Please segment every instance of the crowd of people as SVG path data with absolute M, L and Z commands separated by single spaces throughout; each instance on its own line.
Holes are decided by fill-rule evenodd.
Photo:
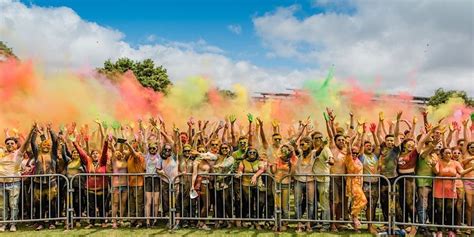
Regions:
M 324 113 L 325 128 L 321 129 L 309 119 L 300 122 L 283 134 L 278 121 L 270 121 L 270 125 L 251 114 L 236 127 L 236 116 L 228 116 L 222 121 L 213 122 L 188 120 L 186 129 L 179 129 L 175 124 L 170 131 L 162 118 L 125 124 L 110 124 L 96 120 L 97 129 L 72 123 L 64 127 L 47 123 L 43 125 L 34 123 L 26 134 L 5 129 L 5 146 L 0 148 L 0 199 L 1 231 L 16 231 L 17 220 L 53 218 L 66 212 L 67 181 L 74 193 L 71 203 L 75 217 L 89 217 L 86 228 L 94 227 L 95 223 L 116 228 L 124 225 L 125 218 L 131 216 L 130 225 L 137 228 L 154 226 L 156 220 L 150 217 L 167 216 L 173 202 L 178 219 L 170 228 L 177 229 L 191 225 L 203 229 L 246 226 L 261 229 L 267 224 L 253 219 L 273 218 L 275 205 L 281 212 L 282 220 L 288 220 L 293 211 L 289 204 L 294 200 L 294 213 L 297 220 L 296 232 L 312 232 L 317 223 L 311 220 L 327 220 L 317 224 L 321 231 L 337 231 L 344 227 L 338 220 L 349 219 L 355 232 L 360 230 L 362 213 L 369 223 L 367 227 L 370 233 L 376 234 L 385 227 L 374 225 L 376 210 L 380 205 L 384 222 L 389 218 L 389 187 L 398 186 L 397 220 L 422 224 L 429 223 L 449 226 L 473 223 L 474 179 L 474 163 L 473 120 L 428 122 L 428 113 L 422 112 L 423 123 L 419 126 L 416 118 L 405 120 L 401 111 L 393 118 L 385 120 L 383 112 L 379 113 L 378 124 L 357 120 L 351 112 L 347 125 L 335 122 L 336 114 L 328 108 Z M 405 227 L 412 233 L 429 233 L 429 229 L 422 225 Z M 35 222 L 34 229 L 55 228 L 55 222 Z M 193 222 L 192 216 L 215 216 L 217 220 L 211 224 L 203 219 Z M 439 227 L 435 236 L 442 236 L 443 231 L 454 237 L 456 229 Z M 269 226 L 278 231 L 286 231 L 290 226 L 284 221 L 282 226 Z M 177 183 L 177 189 L 170 195 L 170 182 Z M 56 176 L 26 176 L 62 174 L 69 180 Z M 406 176 L 400 183 L 394 180 L 402 176 Z M 78 174 L 92 174 L 87 177 L 77 177 Z M 277 184 L 279 192 L 274 193 Z

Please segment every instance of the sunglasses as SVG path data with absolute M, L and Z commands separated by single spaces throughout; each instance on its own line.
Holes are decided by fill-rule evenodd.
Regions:
M 255 151 L 249 151 L 248 154 L 257 154 L 257 152 Z
M 183 150 L 184 153 L 190 152 L 192 150 Z
M 221 147 L 221 150 L 228 150 L 230 148 L 226 147 Z
M 277 141 L 281 141 L 283 139 L 279 138 L 274 138 L 273 140 Z
M 158 148 L 156 147 L 149 147 L 149 150 L 156 150 Z
M 16 144 L 13 142 L 10 143 L 9 141 L 7 144 L 6 142 L 6 145 L 10 145 L 11 146 Z
M 211 146 L 218 146 L 220 145 L 216 143 L 212 143 L 214 144 L 211 144 Z
M 170 152 L 172 150 L 170 149 L 164 149 L 164 151 Z
M 322 137 L 315 137 L 312 139 L 317 140 L 322 139 Z

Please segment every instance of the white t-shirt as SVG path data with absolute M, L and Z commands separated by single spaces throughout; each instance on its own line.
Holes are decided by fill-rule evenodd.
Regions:
M 11 153 L 5 154 L 7 153 L 3 153 L 3 155 L 0 159 L 0 176 L 21 176 L 21 166 L 23 157 L 23 153 L 20 152 L 20 149 L 17 150 Z M 0 182 L 12 182 L 19 181 L 19 179 L 5 178 L 0 178 Z

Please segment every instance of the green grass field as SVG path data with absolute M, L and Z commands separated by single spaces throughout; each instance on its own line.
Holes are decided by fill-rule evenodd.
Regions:
M 174 233 L 169 232 L 166 228 L 140 229 L 132 229 L 128 228 L 116 229 L 113 230 L 109 228 L 81 229 L 77 229 L 65 231 L 61 228 L 53 230 L 48 230 L 36 231 L 31 228 L 25 227 L 20 227 L 18 231 L 13 233 L 7 231 L 3 233 L 0 233 L 0 236 L 19 237 L 60 236 L 105 236 L 109 237 L 120 236 L 132 236 L 136 237 L 141 236 L 187 236 L 191 237 L 196 236 L 243 236 L 254 237 L 299 236 L 312 236 L 323 237 L 350 236 L 367 237 L 372 236 L 368 233 L 356 234 L 353 232 L 325 233 L 313 232 L 312 234 L 302 233 L 295 233 L 293 229 L 291 229 L 283 233 L 275 233 L 269 230 L 259 231 L 241 228 L 242 229 L 223 229 L 207 231 L 189 228 L 190 229 L 181 229 Z

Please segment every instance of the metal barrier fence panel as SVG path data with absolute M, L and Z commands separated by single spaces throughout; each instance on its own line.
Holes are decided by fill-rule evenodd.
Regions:
M 229 221 L 252 221 L 271 222 L 276 223 L 276 214 L 273 196 L 274 190 L 274 180 L 273 176 L 266 174 L 262 174 L 253 185 L 251 179 L 254 174 L 243 174 L 240 176 L 233 174 L 219 174 L 211 173 L 197 176 L 198 181 L 194 188 L 196 192 L 194 195 L 191 188 L 192 174 L 181 174 L 174 179 L 174 191 L 176 195 L 175 203 L 173 201 L 173 211 L 177 214 L 173 215 L 176 223 L 193 220 L 202 221 L 216 221 L 220 222 Z
M 171 186 L 169 178 L 163 175 L 154 175 L 142 173 L 107 173 L 103 174 L 85 173 L 81 173 L 70 178 L 70 188 L 71 201 L 69 214 L 72 222 L 88 220 L 89 224 L 93 225 L 98 221 L 104 225 L 111 222 L 113 227 L 123 224 L 125 220 L 130 221 L 130 225 L 138 227 L 148 225 L 154 225 L 157 220 L 167 220 L 170 224 L 172 216 L 170 211 L 171 193 Z
M 343 174 L 339 175 L 288 175 L 281 178 L 281 180 L 276 180 L 277 184 L 276 197 L 276 204 L 281 211 L 280 226 L 286 226 L 289 222 L 312 223 L 320 223 L 324 229 L 329 229 L 330 224 L 352 223 L 351 212 L 358 217 L 361 224 L 378 224 L 387 225 L 389 232 L 391 229 L 391 222 L 388 210 L 391 201 L 390 196 L 391 185 L 386 177 L 379 175 L 362 175 Z M 347 190 L 347 183 L 350 182 L 354 185 L 351 190 Z
M 68 221 L 68 206 L 68 198 L 67 191 L 69 188 L 69 183 L 66 176 L 59 174 L 45 174 L 43 175 L 27 175 L 19 177 L 17 176 L 4 176 L 0 177 L 0 224 L 4 225 L 29 222 L 33 222 L 40 225 L 53 225 L 58 221 L 62 221 L 67 227 Z
M 394 193 L 396 193 L 396 205 L 394 215 L 394 225 L 399 226 L 411 226 L 419 228 L 429 228 L 449 230 L 474 229 L 474 224 L 473 220 L 474 210 L 472 203 L 474 200 L 474 178 L 421 176 L 411 175 L 398 176 L 392 187 Z

